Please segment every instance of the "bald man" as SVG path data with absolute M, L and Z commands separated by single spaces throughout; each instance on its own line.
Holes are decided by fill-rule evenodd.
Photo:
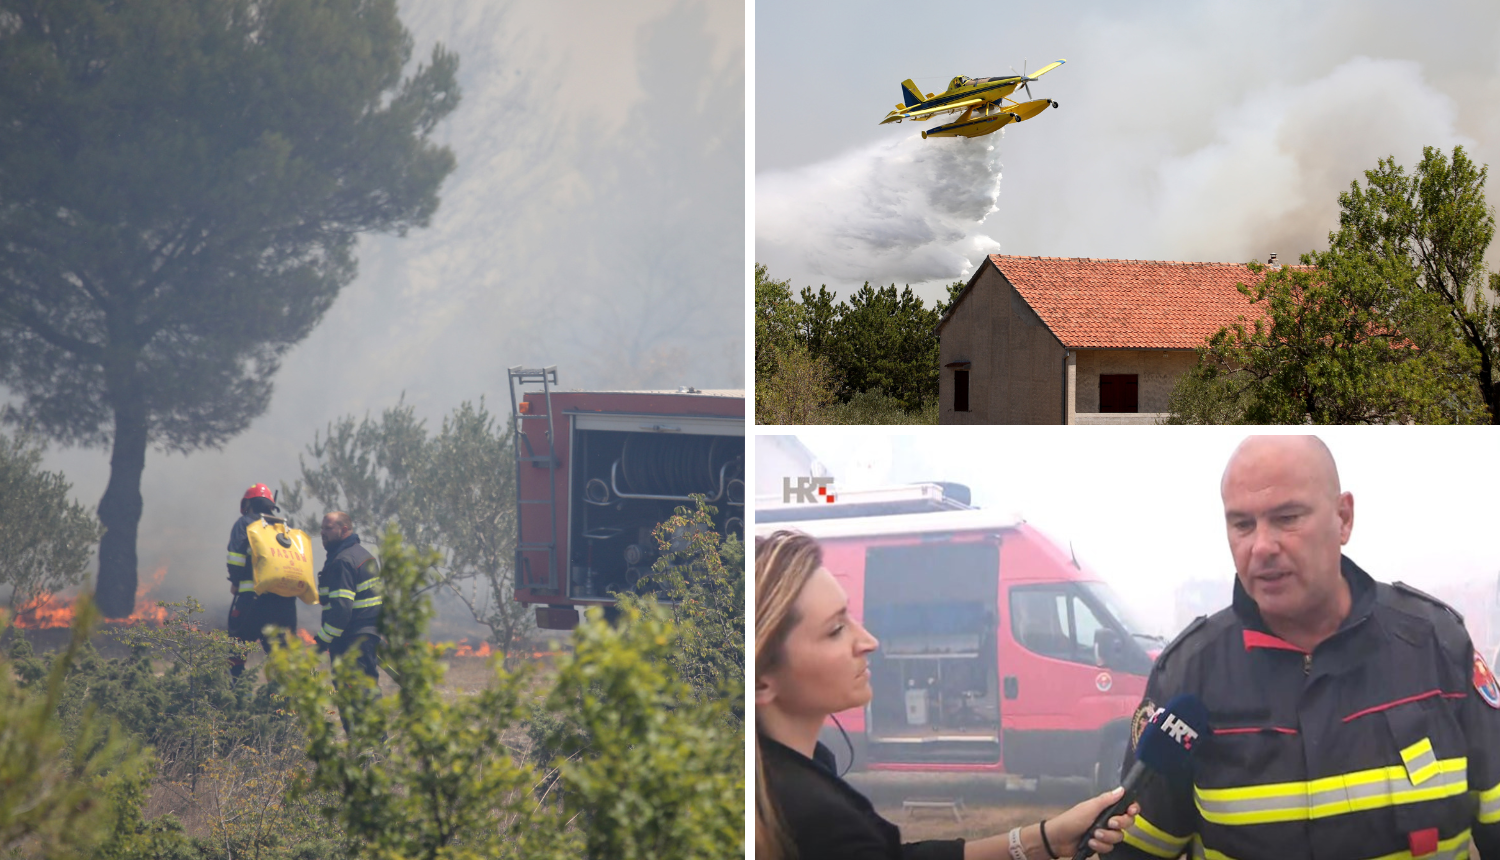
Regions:
M 1316 436 L 1273 436 L 1248 438 L 1233 452 L 1220 483 L 1226 529 L 1236 574 L 1231 607 L 1196 621 L 1159 655 L 1132 725 L 1134 738 L 1161 704 L 1180 694 L 1196 694 L 1209 708 L 1213 730 L 1195 746 L 1193 776 L 1187 781 L 1154 780 L 1140 796 L 1142 811 L 1115 854 L 1122 857 L 1269 858 L 1455 858 L 1467 856 L 1471 838 L 1484 857 L 1500 857 L 1500 686 L 1472 644 L 1460 618 L 1448 606 L 1408 586 L 1378 583 L 1342 553 L 1354 524 L 1354 497 L 1341 487 L 1333 455 Z M 1132 747 L 1124 768 L 1135 763 Z

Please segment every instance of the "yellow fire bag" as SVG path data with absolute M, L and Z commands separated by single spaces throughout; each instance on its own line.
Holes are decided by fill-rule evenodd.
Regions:
M 317 585 L 312 563 L 310 540 L 304 531 L 287 528 L 284 520 L 272 517 L 264 517 L 251 523 L 247 527 L 256 594 L 272 593 L 283 596 L 298 597 L 308 604 L 318 604 Z

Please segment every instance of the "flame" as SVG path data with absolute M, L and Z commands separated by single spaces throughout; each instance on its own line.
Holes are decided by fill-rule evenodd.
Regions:
M 15 626 L 24 629 L 68 628 L 73 625 L 77 595 L 64 597 L 48 592 L 44 592 L 16 611 Z M 155 571 L 148 581 L 140 584 L 135 599 L 137 610 L 125 619 L 112 620 L 107 623 L 122 625 L 149 624 L 157 626 L 164 624 L 167 618 L 166 609 L 149 600 L 149 596 L 165 579 L 168 567 L 162 566 Z
M 463 657 L 487 657 L 491 656 L 491 650 L 489 642 L 483 642 L 476 648 L 468 644 L 468 640 L 464 640 L 464 644 L 459 645 L 452 653 L 452 656 Z
M 305 629 L 299 628 L 297 633 L 304 643 L 310 646 L 316 646 L 316 641 L 312 634 Z

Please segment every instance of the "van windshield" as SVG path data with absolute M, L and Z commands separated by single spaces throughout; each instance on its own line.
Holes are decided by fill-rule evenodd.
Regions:
M 1163 637 L 1146 632 L 1149 628 L 1133 611 L 1129 609 L 1114 590 L 1106 582 L 1094 581 L 1080 583 L 1121 625 L 1131 636 L 1137 639 L 1164 645 L 1166 641 Z

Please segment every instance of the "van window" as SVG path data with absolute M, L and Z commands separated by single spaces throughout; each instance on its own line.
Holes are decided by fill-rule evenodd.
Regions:
M 1016 587 L 1010 594 L 1011 634 L 1022 647 L 1040 655 L 1090 665 L 1097 665 L 1094 646 L 1095 634 L 1106 626 L 1082 599 L 1069 589 L 1056 586 Z

